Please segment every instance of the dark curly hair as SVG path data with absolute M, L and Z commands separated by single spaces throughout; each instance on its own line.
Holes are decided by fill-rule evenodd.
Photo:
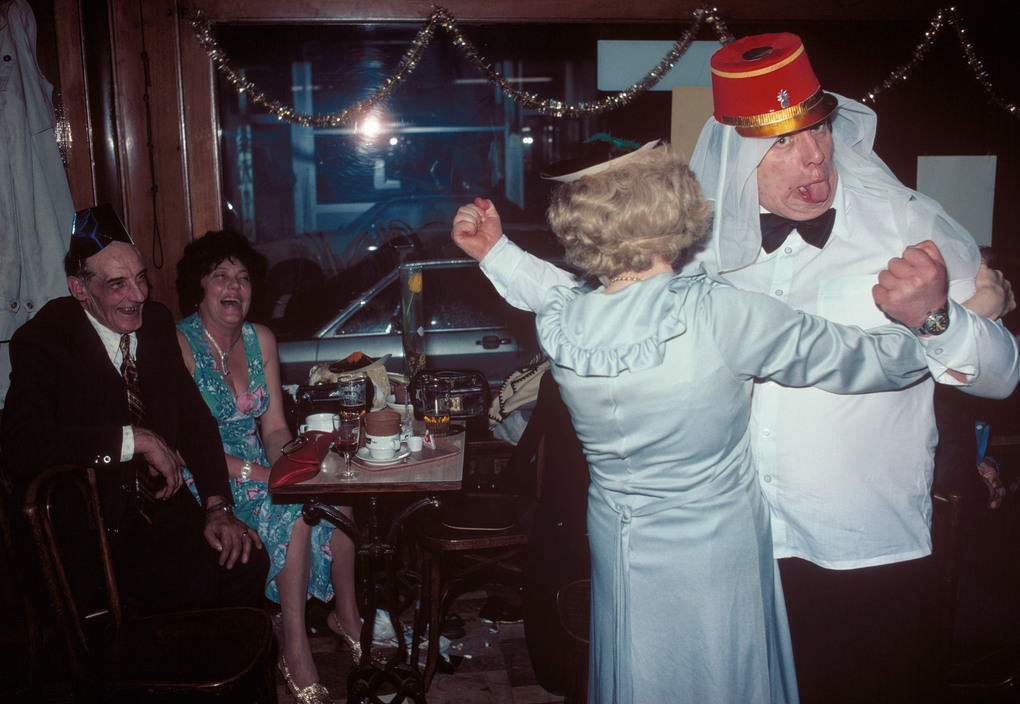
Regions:
M 182 257 L 177 264 L 176 288 L 181 312 L 186 315 L 197 309 L 204 296 L 201 280 L 223 261 L 230 259 L 240 262 L 247 268 L 252 282 L 253 291 L 257 291 L 265 275 L 266 265 L 266 258 L 254 249 L 246 237 L 234 231 L 228 230 L 208 231 L 203 237 L 193 241 L 186 246 Z

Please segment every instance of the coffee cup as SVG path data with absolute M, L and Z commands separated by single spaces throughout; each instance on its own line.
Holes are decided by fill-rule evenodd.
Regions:
M 311 431 L 333 432 L 339 426 L 339 418 L 338 414 L 321 412 L 312 414 L 306 417 L 305 421 L 299 428 L 300 433 Z
M 423 437 L 415 435 L 411 436 L 407 439 L 407 444 L 410 451 L 414 453 L 421 452 L 423 448 Z
M 399 433 L 385 436 L 374 436 L 366 433 L 365 438 L 365 446 L 373 459 L 383 459 L 393 457 L 397 452 L 400 447 L 400 438 Z
M 383 409 L 367 413 L 364 417 L 365 433 L 370 436 L 380 437 L 394 435 L 398 435 L 400 431 L 401 417 L 400 413 L 391 409 Z
M 392 457 L 400 448 L 400 432 L 401 414 L 391 409 L 384 409 L 369 413 L 364 416 L 366 444 L 365 445 L 374 459 L 382 459 Z

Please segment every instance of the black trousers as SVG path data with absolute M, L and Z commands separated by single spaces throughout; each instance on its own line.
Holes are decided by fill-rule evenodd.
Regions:
M 938 570 L 932 557 L 899 563 L 851 570 L 830 570 L 793 557 L 778 560 L 785 595 L 802 704 L 875 704 L 887 702 L 901 704 L 935 702 L 938 697 L 938 665 L 937 620 Z
M 230 571 L 218 563 L 219 553 L 210 546 L 204 537 L 205 512 L 185 487 L 169 500 L 146 512 L 151 519 L 151 524 L 138 512 L 136 506 L 129 505 L 115 535 L 111 539 L 115 565 L 124 598 L 140 613 L 158 613 L 181 610 L 241 606 L 261 607 L 265 604 L 264 593 L 269 560 L 266 550 L 252 550 L 248 564 L 238 560 Z

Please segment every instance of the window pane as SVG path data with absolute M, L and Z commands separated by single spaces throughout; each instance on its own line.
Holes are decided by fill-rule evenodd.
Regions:
M 468 329 L 502 327 L 507 325 L 506 314 L 507 306 L 498 295 L 490 282 L 486 279 L 477 266 L 452 269 L 423 269 L 423 281 L 422 298 L 427 331 L 432 332 L 454 329 Z
M 440 29 L 404 83 L 397 86 L 384 104 L 355 124 L 313 129 L 276 120 L 219 75 L 218 96 L 226 226 L 244 232 L 268 258 L 268 276 L 257 311 L 285 338 L 319 327 L 384 274 L 364 268 L 378 252 L 387 272 L 404 257 L 406 247 L 446 239 L 455 209 L 476 195 L 494 199 L 509 237 L 553 248 L 543 217 L 550 185 L 539 174 L 548 163 L 576 156 L 583 140 L 600 133 L 639 143 L 669 134 L 669 92 L 647 93 L 623 108 L 595 116 L 557 118 L 516 104 L 490 83 Z M 216 25 L 215 33 L 233 68 L 256 84 L 267 97 L 307 114 L 323 114 L 346 108 L 370 95 L 395 73 L 421 25 L 274 25 Z M 597 100 L 596 52 L 598 39 L 677 39 L 684 25 L 508 24 L 463 25 L 459 26 L 484 59 L 517 89 L 570 104 Z
M 367 301 L 363 307 L 335 330 L 335 335 L 368 334 L 387 334 L 399 331 L 399 314 L 400 298 L 399 281 L 396 280 L 381 290 L 378 294 Z

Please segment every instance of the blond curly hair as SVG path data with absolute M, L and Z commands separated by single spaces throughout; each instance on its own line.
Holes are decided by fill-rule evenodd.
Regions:
M 642 271 L 653 265 L 652 255 L 659 255 L 666 262 L 675 263 L 684 252 L 706 235 L 711 219 L 712 205 L 703 198 L 700 187 L 684 159 L 664 143 L 660 146 L 633 155 L 598 173 L 559 185 L 553 193 L 547 215 L 550 226 L 564 246 L 566 262 L 592 275 L 611 277 L 627 271 Z

